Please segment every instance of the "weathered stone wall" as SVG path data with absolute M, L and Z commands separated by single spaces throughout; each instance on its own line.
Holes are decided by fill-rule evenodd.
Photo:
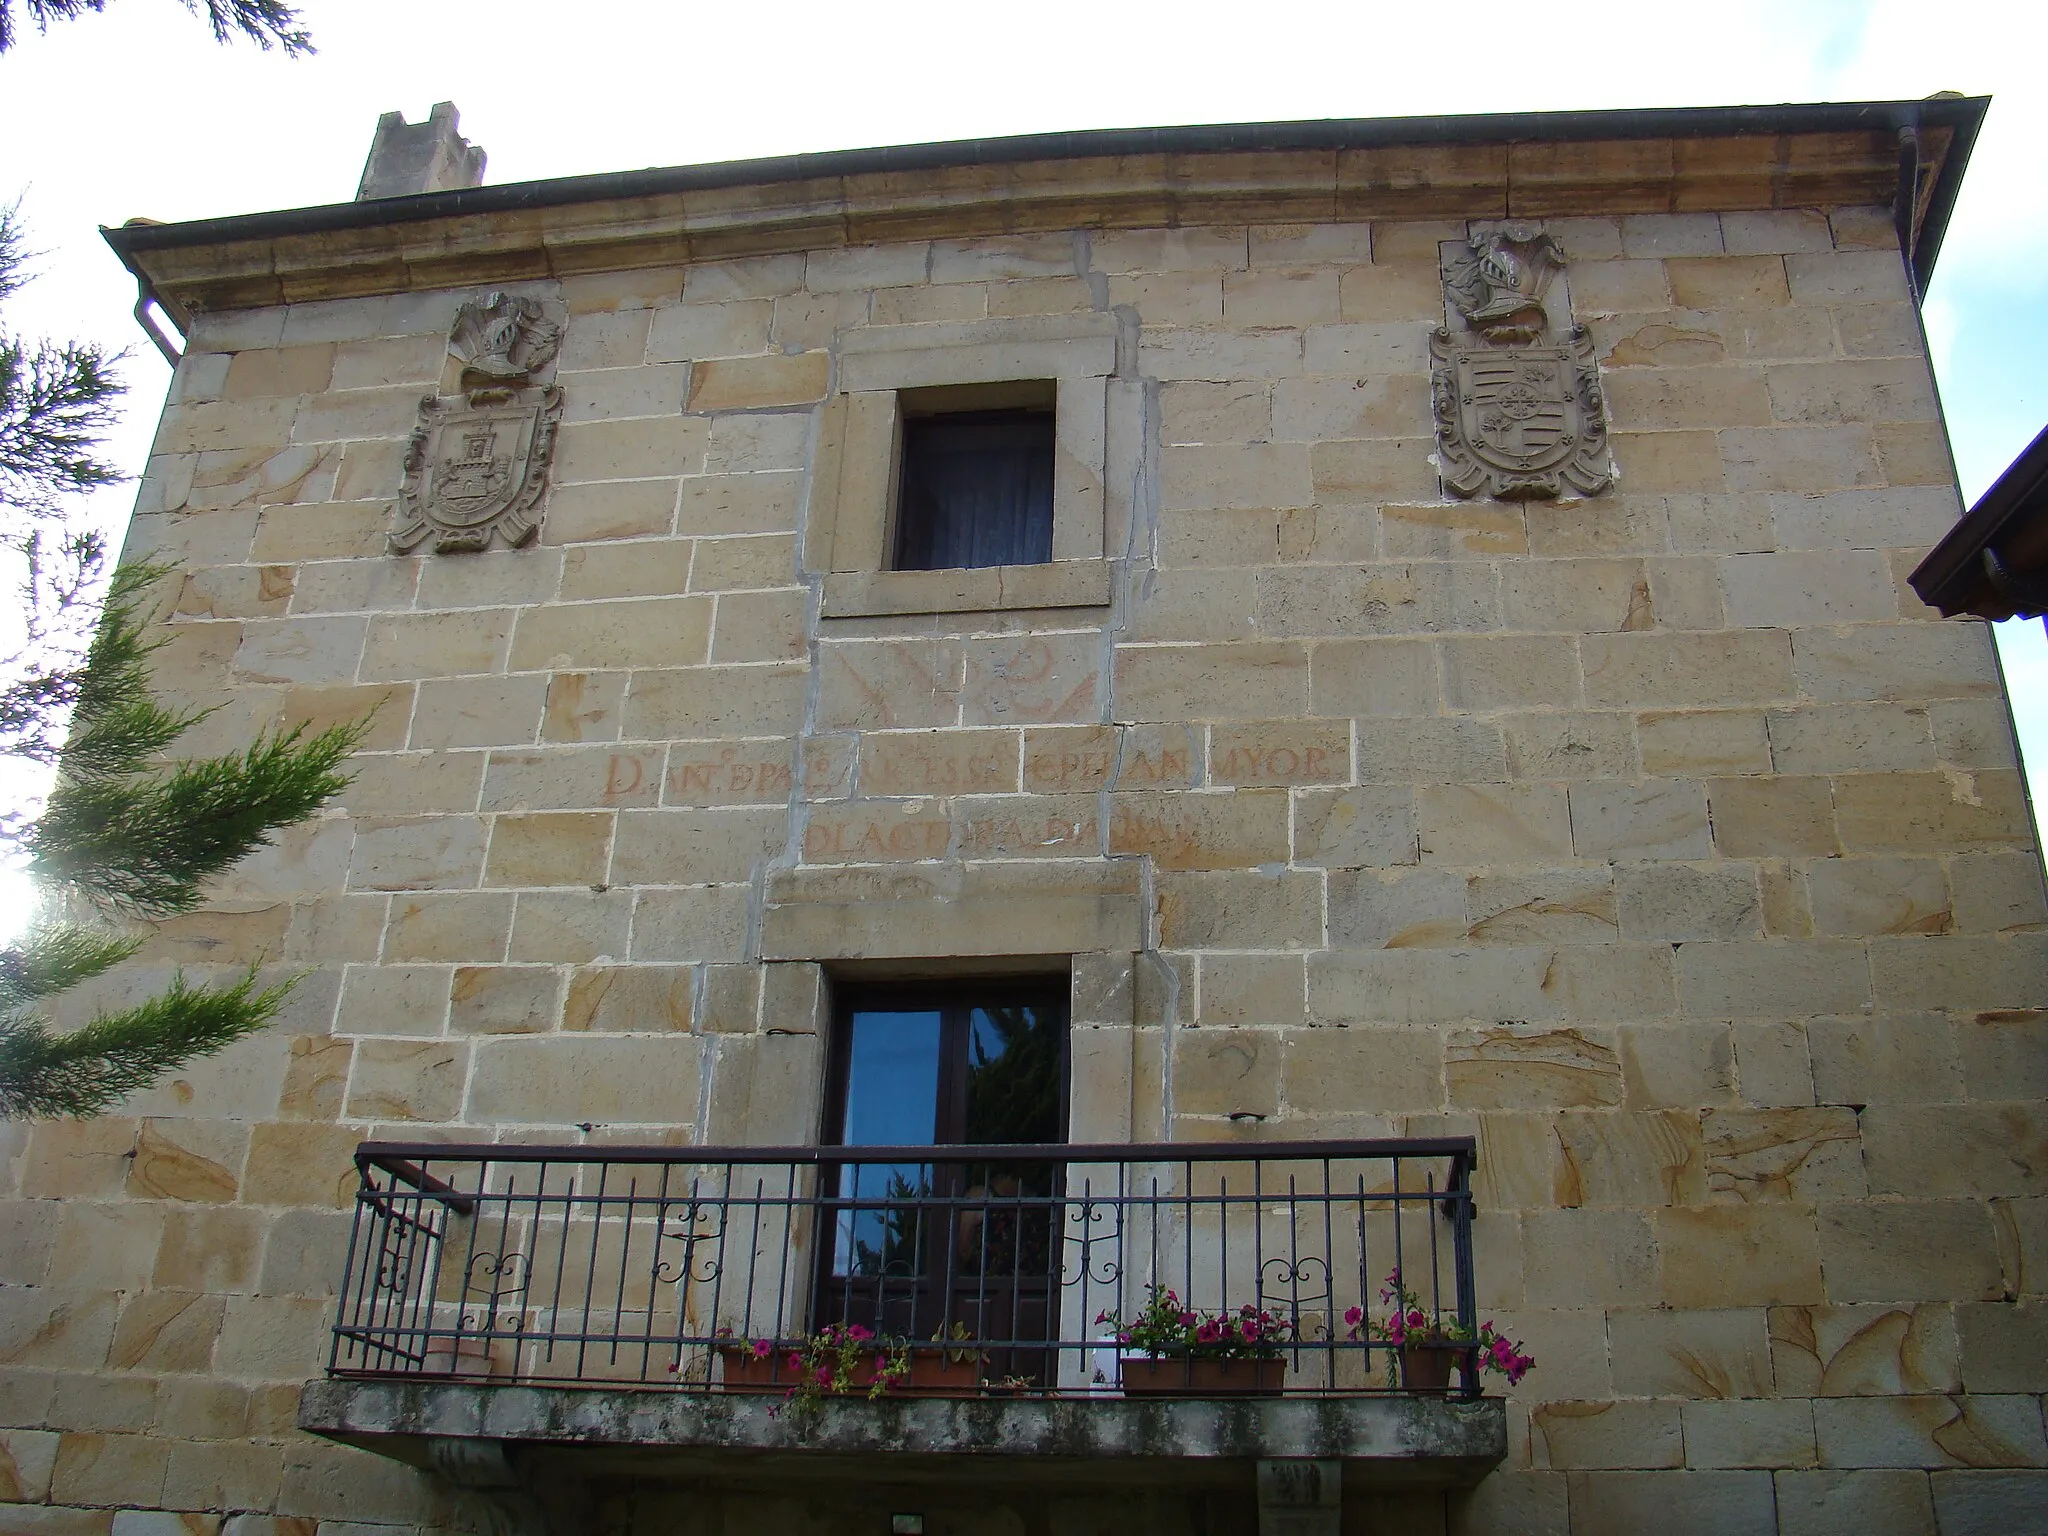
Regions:
M 1989 633 L 1922 609 L 1903 576 L 1958 512 L 1951 465 L 1888 211 L 1556 219 L 1574 312 L 1596 337 L 1622 479 L 1596 500 L 1448 502 L 1432 469 L 1427 333 L 1444 319 L 1438 250 L 1463 224 L 1192 228 L 887 245 L 537 283 L 518 289 L 566 309 L 561 445 L 539 543 L 522 551 L 401 559 L 383 549 L 404 444 L 466 289 L 200 317 L 142 489 L 129 549 L 183 561 L 158 677 L 181 698 L 218 706 L 193 745 L 224 749 L 266 726 L 377 715 L 339 807 L 236 872 L 207 911 L 169 923 L 108 995 L 139 996 L 180 966 L 308 971 L 284 1024 L 93 1122 L 7 1129 L 0 1172 L 0 1527 L 61 1536 L 194 1532 L 350 1536 L 447 1517 L 428 1481 L 291 1430 L 299 1383 L 320 1372 L 360 1138 L 778 1142 L 816 1134 L 820 968 L 858 956 L 1076 955 L 1076 1135 L 1196 1138 L 1467 1132 L 1479 1137 L 1481 1302 L 1540 1362 L 1512 1396 L 1510 1464 L 1475 1493 L 1352 1500 L 1372 1531 L 1966 1532 L 2023 1529 L 2047 1501 L 2048 1283 L 2042 878 Z M 826 569 L 805 527 L 855 353 L 1012 350 L 1035 378 L 1074 336 L 1112 338 L 1101 468 L 1109 606 L 819 618 Z M 1016 1513 L 982 1510 L 951 1529 L 1015 1529 Z

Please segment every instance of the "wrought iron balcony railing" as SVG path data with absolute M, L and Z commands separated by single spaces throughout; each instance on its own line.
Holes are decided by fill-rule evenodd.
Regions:
M 838 1323 L 907 1343 L 909 1358 L 950 1360 L 949 1391 L 1082 1395 L 1137 1390 L 1139 1349 L 1116 1340 L 1156 1287 L 1170 1288 L 1191 1313 L 1265 1312 L 1262 1380 L 1296 1393 L 1351 1394 L 1393 1387 L 1395 1346 L 1358 1322 L 1388 1316 L 1381 1288 L 1395 1269 L 1431 1319 L 1470 1331 L 1476 1322 L 1471 1240 L 1473 1144 L 1469 1138 L 1243 1144 L 719 1148 L 626 1148 L 367 1143 L 358 1150 L 359 1190 L 329 1365 L 332 1375 L 721 1391 L 782 1389 L 803 1339 Z M 1470 1353 L 1449 1349 L 1465 1394 L 1478 1389 Z M 1167 1355 L 1168 1371 L 1188 1371 L 1187 1357 Z M 1205 1390 L 1191 1371 L 1181 1390 Z

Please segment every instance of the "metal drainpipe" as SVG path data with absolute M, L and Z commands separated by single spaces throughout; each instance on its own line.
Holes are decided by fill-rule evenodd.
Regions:
M 1898 128 L 1898 175 L 1894 212 L 1895 226 L 1915 302 L 1922 297 L 1920 276 L 1916 259 L 1916 251 L 1920 228 L 1920 182 L 1923 175 L 1919 124 L 1915 121 Z
M 138 296 L 133 311 L 134 317 L 167 361 L 175 368 L 181 360 L 183 354 L 170 340 L 156 322 L 149 309 L 152 303 L 169 318 L 170 313 L 146 276 L 137 272 Z

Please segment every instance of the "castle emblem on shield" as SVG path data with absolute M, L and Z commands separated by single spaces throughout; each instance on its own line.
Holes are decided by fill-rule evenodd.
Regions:
M 463 306 L 451 328 L 450 351 L 462 362 L 462 395 L 425 397 L 406 454 L 391 549 L 402 554 L 431 539 L 434 552 L 481 551 L 496 539 L 513 548 L 527 543 L 536 532 L 563 401 L 559 386 L 537 386 L 536 377 L 553 361 L 561 334 L 533 300 L 493 294 Z
M 1545 298 L 1566 262 L 1551 236 L 1526 226 L 1510 225 L 1476 234 L 1453 255 L 1447 248 L 1443 277 L 1446 298 L 1468 329 L 1463 337 L 1441 327 L 1431 336 L 1432 390 L 1440 477 L 1447 492 L 1463 499 L 1481 495 L 1507 500 L 1596 495 L 1611 486 L 1615 472 L 1609 448 L 1598 366 L 1591 335 L 1580 325 L 1561 338 L 1552 329 Z

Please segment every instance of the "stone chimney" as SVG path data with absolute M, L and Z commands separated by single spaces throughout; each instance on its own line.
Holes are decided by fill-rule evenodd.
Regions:
M 355 198 L 359 201 L 473 187 L 482 183 L 486 159 L 484 150 L 463 139 L 458 132 L 459 114 L 453 102 L 435 103 L 425 123 L 407 124 L 401 111 L 381 115 Z

